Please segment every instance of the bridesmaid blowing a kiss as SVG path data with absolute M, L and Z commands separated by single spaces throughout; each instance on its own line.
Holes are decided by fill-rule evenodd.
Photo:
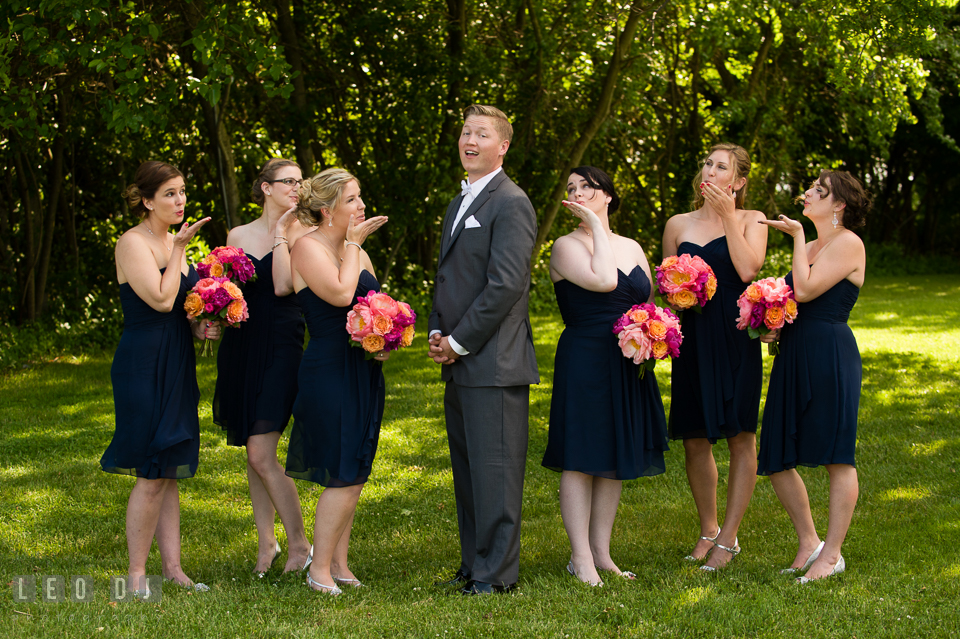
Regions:
M 180 509 L 178 479 L 193 477 L 198 467 L 199 451 L 198 387 L 192 338 L 219 339 L 220 325 L 188 319 L 183 305 L 189 290 L 200 278 L 186 260 L 185 249 L 196 233 L 211 218 L 205 218 L 192 225 L 183 221 L 186 196 L 184 177 L 177 168 L 162 162 L 150 161 L 139 165 L 134 183 L 124 192 L 131 210 L 143 220 L 120 237 L 115 248 L 116 269 L 125 326 L 111 368 L 116 418 L 113 439 L 100 460 L 103 471 L 137 477 L 128 501 L 126 520 L 130 586 L 143 598 L 149 594 L 145 584 L 146 562 L 153 539 L 157 539 L 164 579 L 200 590 L 210 590 L 203 584 L 194 584 L 181 567 Z M 170 226 L 182 224 L 175 235 L 168 232 Z
M 557 346 L 548 442 L 542 465 L 560 473 L 560 504 L 562 519 L 571 544 L 571 558 L 566 571 L 589 585 L 602 585 L 598 570 L 634 580 L 635 574 L 620 569 L 610 556 L 611 534 L 621 494 L 622 481 L 665 472 L 664 451 L 668 449 L 665 414 L 655 376 L 650 370 L 640 379 L 638 366 L 623 356 L 612 329 L 619 317 L 634 305 L 653 301 L 649 264 L 638 242 L 612 233 L 607 215 L 617 210 L 620 202 L 609 175 L 597 168 L 586 166 L 574 169 L 568 180 L 566 208 L 581 222 L 578 228 L 555 241 L 549 270 L 565 327 Z
M 793 288 L 798 306 L 798 317 L 776 334 L 764 336 L 766 342 L 779 337 L 780 353 L 774 361 L 763 415 L 758 473 L 770 476 L 775 492 L 792 520 L 798 539 L 798 551 L 792 564 L 781 573 L 807 572 L 798 582 L 802 583 L 844 572 L 846 564 L 840 550 L 850 525 L 858 494 L 858 479 L 855 464 L 856 432 L 862 373 L 861 359 L 855 337 L 846 323 L 865 278 L 865 252 L 863 243 L 851 229 L 861 226 L 871 203 L 860 182 L 845 171 L 823 171 L 803 197 L 804 215 L 814 223 L 818 238 L 808 243 L 801 224 L 782 215 L 765 223 L 793 237 L 793 269 L 786 279 Z M 820 541 L 814 524 L 805 485 L 796 469 L 800 466 L 814 467 L 823 465 L 829 474 L 829 519 L 826 538 Z
M 686 559 L 695 562 L 710 558 L 701 568 L 710 572 L 726 565 L 740 550 L 737 533 L 756 484 L 756 437 L 762 381 L 760 343 L 736 328 L 738 313 L 737 299 L 762 268 L 766 253 L 767 227 L 757 223 L 766 218 L 761 211 L 743 209 L 751 161 L 746 151 L 735 144 L 715 145 L 694 180 L 695 211 L 670 217 L 664 230 L 663 257 L 686 253 L 703 259 L 714 271 L 718 284 L 715 295 L 698 314 L 690 309 L 682 314 L 684 340 L 678 357 L 673 361 L 669 426 L 671 439 L 683 439 L 687 476 L 699 517 L 700 539 Z M 726 439 L 730 454 L 725 517 L 722 530 L 718 522 L 717 505 L 718 472 L 712 446 L 720 439 Z

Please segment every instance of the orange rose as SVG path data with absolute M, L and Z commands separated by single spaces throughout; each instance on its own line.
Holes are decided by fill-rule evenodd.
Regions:
M 763 299 L 763 294 L 759 286 L 755 284 L 751 284 L 744 293 L 749 301 L 755 304 Z
M 241 299 L 237 299 L 227 304 L 226 315 L 227 321 L 231 324 L 236 324 L 249 318 L 247 306 L 245 301 Z
M 665 357 L 668 351 L 668 344 L 664 341 L 657 340 L 652 342 L 651 346 L 652 352 L 652 357 L 655 359 L 661 359 Z
M 764 324 L 771 330 L 775 330 L 781 328 L 784 324 L 785 316 L 784 307 L 774 306 L 766 309 L 764 316 Z
M 365 351 L 372 353 L 376 353 L 384 349 L 385 343 L 383 336 L 372 333 L 366 336 L 362 339 L 361 344 Z
M 402 347 L 407 347 L 411 345 L 415 334 L 415 327 L 411 325 L 404 328 L 400 343 Z
M 374 315 L 371 317 L 374 334 L 385 335 L 393 329 L 393 323 L 392 319 L 384 315 Z
M 240 289 L 237 285 L 232 282 L 223 282 L 223 287 L 228 293 L 233 300 L 239 300 L 243 299 L 243 295 Z
M 639 324 L 645 322 L 649 316 L 647 311 L 639 309 L 632 309 L 626 313 L 629 318 L 630 318 L 633 323 Z
M 667 329 L 666 325 L 664 322 L 657 320 L 652 320 L 647 324 L 649 337 L 654 340 L 662 340 L 666 337 Z
M 717 280 L 714 275 L 709 276 L 705 285 L 705 289 L 707 296 L 708 300 L 712 299 L 716 291 L 717 287 Z
M 184 305 L 184 309 L 191 320 L 202 312 L 204 308 L 204 304 L 202 298 L 197 293 L 191 292 L 186 298 Z
M 785 303 L 784 310 L 786 315 L 786 319 L 790 322 L 797 317 L 798 310 L 796 301 L 792 298 L 788 298 Z
M 661 269 L 667 269 L 672 267 L 677 264 L 678 260 L 678 255 L 674 255 L 669 257 L 665 258 L 661 264 Z
M 699 302 L 694 292 L 687 290 L 679 290 L 681 291 L 667 295 L 668 302 L 673 305 L 682 310 L 690 308 Z

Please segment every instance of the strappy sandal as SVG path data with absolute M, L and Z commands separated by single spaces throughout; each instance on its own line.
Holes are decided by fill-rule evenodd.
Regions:
M 741 550 L 737 540 L 735 538 L 734 547 L 728 547 L 718 543 L 714 542 L 714 546 L 731 554 L 731 558 L 726 565 L 729 565 L 738 554 L 740 554 Z M 714 572 L 718 570 L 717 568 L 711 566 L 703 565 L 700 570 L 708 572 Z
M 719 536 L 721 532 L 721 528 L 718 528 L 718 532 L 714 537 L 700 536 L 699 539 L 701 540 L 708 541 L 716 545 L 716 540 Z M 685 561 L 696 562 L 700 562 L 705 560 L 707 555 L 705 554 L 703 558 L 697 558 L 691 555 L 684 556 Z M 709 550 L 708 548 L 707 554 L 709 554 Z
M 342 594 L 342 590 L 336 585 L 331 586 L 325 585 L 316 581 L 307 572 L 306 584 L 312 589 L 316 591 L 328 594 L 332 596 L 337 596 Z

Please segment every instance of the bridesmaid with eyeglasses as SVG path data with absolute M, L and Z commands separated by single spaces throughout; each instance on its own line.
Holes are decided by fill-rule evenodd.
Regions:
M 254 571 L 263 576 L 282 552 L 275 533 L 275 520 L 278 513 L 286 534 L 287 556 L 284 572 L 302 570 L 309 564 L 312 554 L 294 481 L 286 475 L 277 455 L 279 440 L 290 419 L 298 389 L 297 375 L 303 351 L 304 320 L 293 289 L 290 254 L 292 247 L 309 229 L 300 224 L 295 215 L 298 188 L 303 178 L 298 163 L 282 158 L 273 158 L 264 165 L 252 186 L 251 198 L 263 208 L 260 217 L 248 224 L 236 227 L 228 233 L 227 244 L 243 249 L 254 265 L 258 278 L 244 285 L 244 293 L 249 309 L 249 320 L 226 331 L 218 355 L 218 378 L 213 403 L 214 422 L 225 431 L 228 445 L 246 448 L 248 482 L 258 539 L 258 551 Z

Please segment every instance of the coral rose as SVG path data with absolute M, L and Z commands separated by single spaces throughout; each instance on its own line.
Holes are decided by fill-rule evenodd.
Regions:
M 361 344 L 365 351 L 372 353 L 376 353 L 382 351 L 385 345 L 384 337 L 371 332 L 362 339 Z
M 751 303 L 755 304 L 763 299 L 763 295 L 759 286 L 755 283 L 753 283 L 745 290 L 743 294 Z
M 184 309 L 190 319 L 192 319 L 204 311 L 204 304 L 202 298 L 196 292 L 190 292 L 186 298 L 184 305 Z
M 668 346 L 667 342 L 661 340 L 657 340 L 652 342 L 651 347 L 651 354 L 654 359 L 662 359 L 667 356 L 668 350 Z
M 797 317 L 798 311 L 797 304 L 794 298 L 790 297 L 785 301 L 784 308 L 785 313 L 786 317 L 786 321 L 791 322 Z
M 372 328 L 374 333 L 384 336 L 388 335 L 393 328 L 393 322 L 391 318 L 385 315 L 380 315 L 374 314 L 371 319 Z
M 377 315 L 385 315 L 391 318 L 397 315 L 399 311 L 398 303 L 389 296 L 382 293 L 371 293 L 366 298 L 372 314 Z
M 764 324 L 771 330 L 775 330 L 781 328 L 784 324 L 785 315 L 783 306 L 772 306 L 767 308 L 764 317 Z
M 230 296 L 234 300 L 238 300 L 243 299 L 243 295 L 239 287 L 235 283 L 228 281 L 223 283 L 223 288 Z
M 626 314 L 633 323 L 639 324 L 645 322 L 649 317 L 649 313 L 645 310 L 638 307 L 634 307 L 629 311 Z
M 648 322 L 647 327 L 647 331 L 650 337 L 654 340 L 662 340 L 666 335 L 667 331 L 667 327 L 665 323 L 655 319 Z

